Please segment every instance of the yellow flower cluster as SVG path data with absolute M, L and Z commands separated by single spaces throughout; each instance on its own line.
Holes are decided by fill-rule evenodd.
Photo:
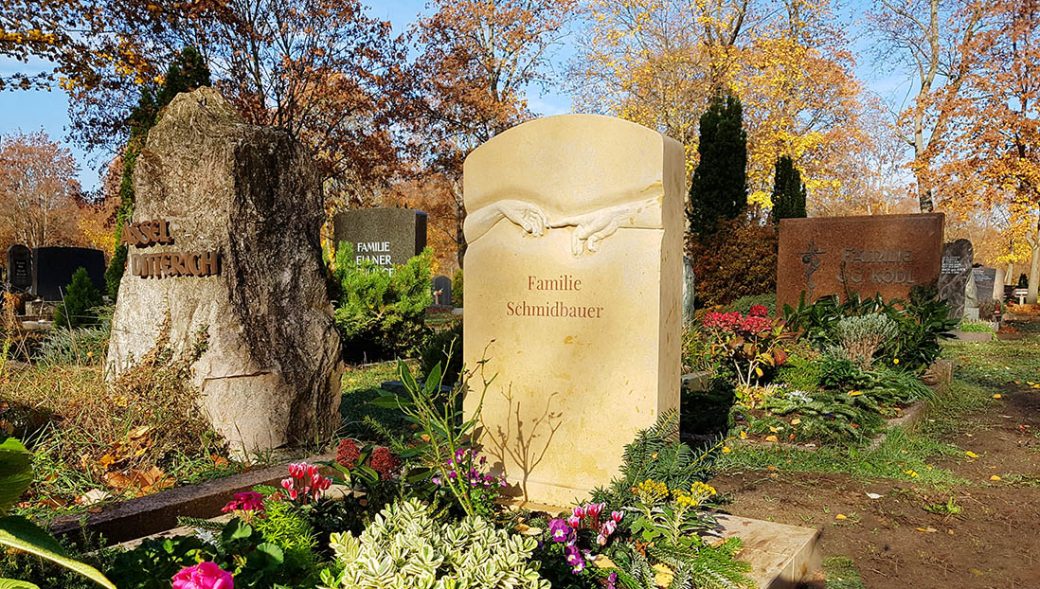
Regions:
M 672 498 L 680 507 L 695 507 L 699 506 L 709 499 L 717 494 L 716 489 L 708 484 L 698 481 L 691 485 L 690 491 L 679 489 L 673 491 Z
M 649 479 L 638 484 L 635 490 L 636 496 L 643 502 L 649 504 L 656 503 L 663 500 L 669 496 L 669 489 L 665 483 Z

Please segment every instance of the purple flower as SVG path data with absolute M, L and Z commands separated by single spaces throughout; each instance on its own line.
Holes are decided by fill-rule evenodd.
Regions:
M 565 548 L 565 560 L 572 568 L 572 573 L 577 574 L 584 570 L 585 564 L 585 560 L 581 552 L 573 542 L 569 542 Z
M 552 540 L 558 543 L 567 541 L 570 537 L 573 529 L 563 520 L 558 518 L 550 521 L 549 528 Z
M 618 576 L 616 572 L 612 572 L 607 576 L 606 582 L 605 589 L 617 589 L 617 584 Z

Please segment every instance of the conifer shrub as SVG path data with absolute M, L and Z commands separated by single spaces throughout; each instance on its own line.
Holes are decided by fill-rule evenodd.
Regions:
M 55 312 L 54 322 L 57 327 L 73 328 L 96 323 L 98 316 L 98 308 L 103 305 L 102 295 L 92 282 L 86 269 L 80 266 L 74 273 L 70 283 L 65 292 L 63 300 Z

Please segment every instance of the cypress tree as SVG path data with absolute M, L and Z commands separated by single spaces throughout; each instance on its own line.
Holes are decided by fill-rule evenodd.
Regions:
M 773 208 L 772 217 L 774 223 L 779 223 L 780 219 L 787 218 L 806 218 L 806 188 L 801 179 L 799 170 L 795 167 L 792 159 L 786 155 L 779 158 L 775 164 L 774 186 L 772 193 Z
M 119 191 L 120 205 L 116 215 L 115 239 L 116 245 L 110 264 L 105 273 L 106 289 L 110 298 L 115 301 L 127 261 L 128 248 L 121 243 L 124 226 L 132 217 L 135 196 L 132 181 L 136 161 L 148 132 L 156 123 L 159 111 L 171 102 L 178 93 L 191 91 L 210 84 L 210 72 L 203 57 L 193 47 L 185 47 L 176 57 L 168 69 L 162 84 L 157 89 L 145 88 L 129 119 L 130 135 L 123 153 L 123 168 Z
M 691 181 L 689 209 L 687 213 L 691 231 L 703 238 L 714 234 L 719 220 L 732 220 L 744 213 L 747 207 L 747 183 L 746 178 L 747 156 L 747 139 L 742 123 L 742 107 L 739 99 L 730 95 L 716 95 L 707 111 L 700 117 L 698 150 L 700 159 Z

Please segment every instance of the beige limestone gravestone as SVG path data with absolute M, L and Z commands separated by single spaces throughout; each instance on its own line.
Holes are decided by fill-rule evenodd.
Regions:
M 482 400 L 481 444 L 509 479 L 511 492 L 529 502 L 566 505 L 617 475 L 624 446 L 641 430 L 653 424 L 661 412 L 678 407 L 680 379 L 680 330 L 682 315 L 684 159 L 682 145 L 652 130 L 618 119 L 589 115 L 567 115 L 530 121 L 499 135 L 470 154 L 464 167 L 465 231 L 467 240 L 464 357 L 469 369 L 482 368 L 470 382 L 465 407 L 472 412 Z
M 149 134 L 133 175 L 136 199 L 132 222 L 123 232 L 129 251 L 127 267 L 119 289 L 106 365 L 109 378 L 115 378 L 145 356 L 163 337 L 174 354 L 188 353 L 204 333 L 206 347 L 190 367 L 193 383 L 200 392 L 200 408 L 237 454 L 328 438 L 337 424 L 341 369 L 340 343 L 327 293 L 319 237 L 324 211 L 320 180 L 307 149 L 282 130 L 246 125 L 216 90 L 203 88 L 174 98 Z

